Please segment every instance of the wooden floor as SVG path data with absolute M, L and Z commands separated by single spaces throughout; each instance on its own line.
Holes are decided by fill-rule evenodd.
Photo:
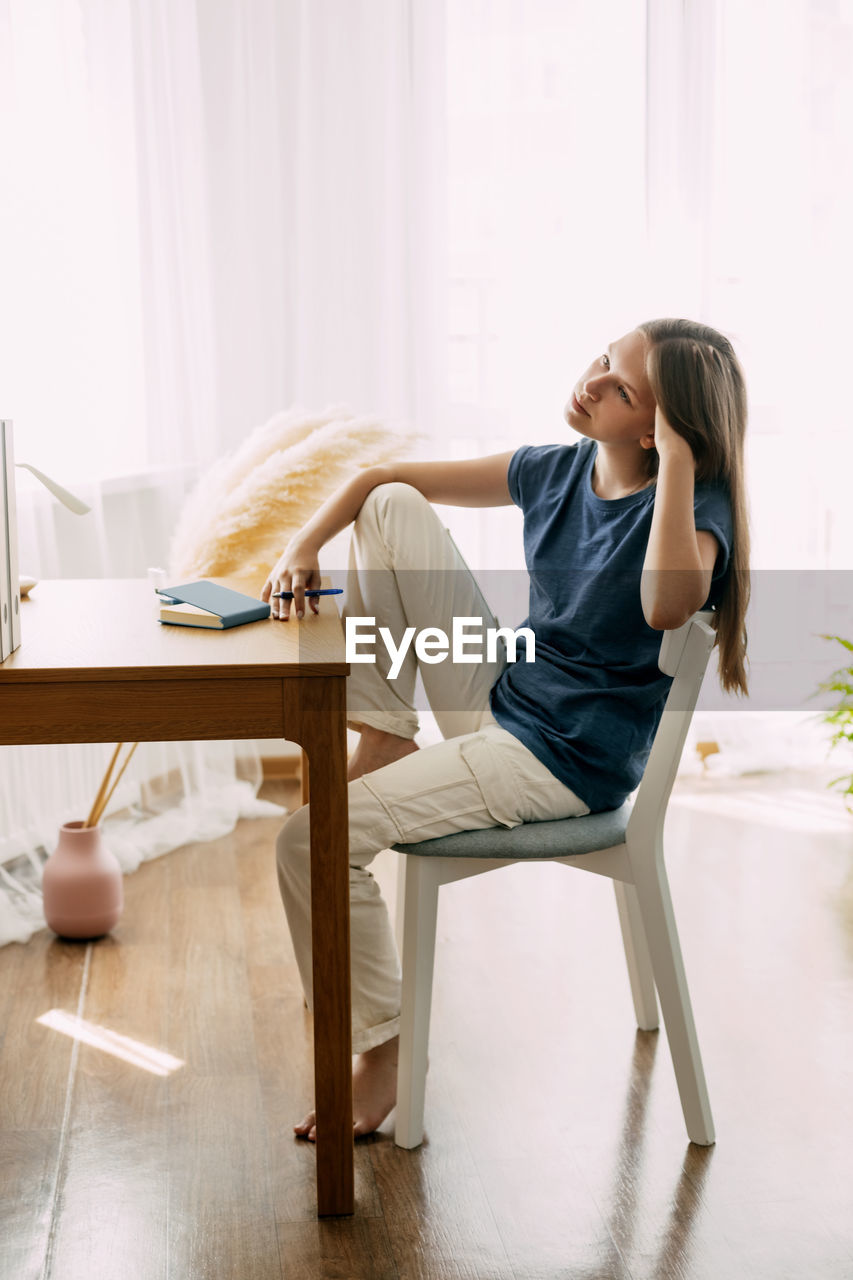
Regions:
M 0 1275 L 5 1279 L 272 1280 L 279 1277 L 464 1280 L 831 1280 L 853 1274 L 853 817 L 806 779 L 679 782 L 667 825 L 670 874 L 718 1134 L 716 1147 L 700 1150 L 686 1140 L 664 1033 L 639 1033 L 634 1027 L 611 884 L 597 877 L 550 865 L 515 868 L 442 890 L 425 1147 L 408 1153 L 393 1146 L 391 1124 L 357 1148 L 355 1217 L 316 1221 L 313 1148 L 292 1138 L 290 1128 L 310 1100 L 311 1034 L 275 883 L 271 846 L 278 820 L 243 822 L 232 837 L 175 852 L 128 877 L 126 914 L 110 939 L 87 945 L 62 943 L 47 932 L 0 952 Z M 61 1014 L 85 1018 L 95 1044 L 63 1035 Z M 393 855 L 383 854 L 376 874 L 386 886 L 394 879 Z M 293 799 L 282 784 L 267 784 L 270 798 Z

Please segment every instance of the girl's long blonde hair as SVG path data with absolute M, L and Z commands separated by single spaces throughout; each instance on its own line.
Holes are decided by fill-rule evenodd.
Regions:
M 744 469 L 744 440 L 747 417 L 747 396 L 742 369 L 729 339 L 711 327 L 694 321 L 668 318 L 650 321 L 637 326 L 647 343 L 646 370 L 652 392 L 669 424 L 688 442 L 696 460 L 696 482 L 722 483 L 729 491 L 733 526 L 733 539 L 724 593 L 715 614 L 721 685 L 727 691 L 747 694 L 745 617 L 750 595 L 749 555 L 750 545 Z M 653 450 L 648 451 L 649 478 L 657 474 L 658 454 Z

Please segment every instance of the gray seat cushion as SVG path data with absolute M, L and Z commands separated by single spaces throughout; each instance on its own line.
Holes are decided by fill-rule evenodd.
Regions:
M 626 826 L 633 806 L 627 802 L 618 809 L 575 818 L 525 823 L 512 828 L 496 827 L 460 832 L 415 843 L 399 843 L 392 846 L 396 851 L 421 856 L 475 858 L 537 859 L 578 855 L 624 843 Z

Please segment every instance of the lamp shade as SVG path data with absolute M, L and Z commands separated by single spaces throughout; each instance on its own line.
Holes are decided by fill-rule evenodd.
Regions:
M 0 661 L 4 661 L 21 644 L 20 597 L 16 496 L 14 472 L 15 467 L 12 424 L 11 420 L 0 420 L 0 525 Z M 63 504 L 78 515 L 90 511 L 88 506 L 38 469 L 27 463 L 17 463 L 19 467 L 27 468 Z
M 3 419 L 0 423 L 0 498 L 2 505 L 0 512 L 0 660 L 5 660 L 21 643 L 20 622 L 20 603 L 14 461 L 12 422 Z

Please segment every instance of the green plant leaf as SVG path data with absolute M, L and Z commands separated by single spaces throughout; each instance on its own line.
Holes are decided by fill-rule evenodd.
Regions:
M 853 652 L 853 641 L 850 641 L 839 636 L 825 633 L 820 633 L 821 638 L 839 643 L 849 651 Z
M 836 669 L 825 681 L 820 683 L 815 691 L 810 697 L 815 697 L 819 693 L 830 693 L 842 695 L 836 705 L 823 712 L 820 718 L 825 723 L 835 728 L 830 745 L 832 749 L 843 742 L 853 744 L 853 665 Z M 828 789 L 845 784 L 843 796 L 853 796 L 853 773 L 847 773 L 836 778 L 827 784 Z M 837 635 L 822 633 L 821 638 L 838 643 L 849 652 L 853 653 L 853 642 Z M 846 804 L 846 808 L 853 814 L 850 804 Z

